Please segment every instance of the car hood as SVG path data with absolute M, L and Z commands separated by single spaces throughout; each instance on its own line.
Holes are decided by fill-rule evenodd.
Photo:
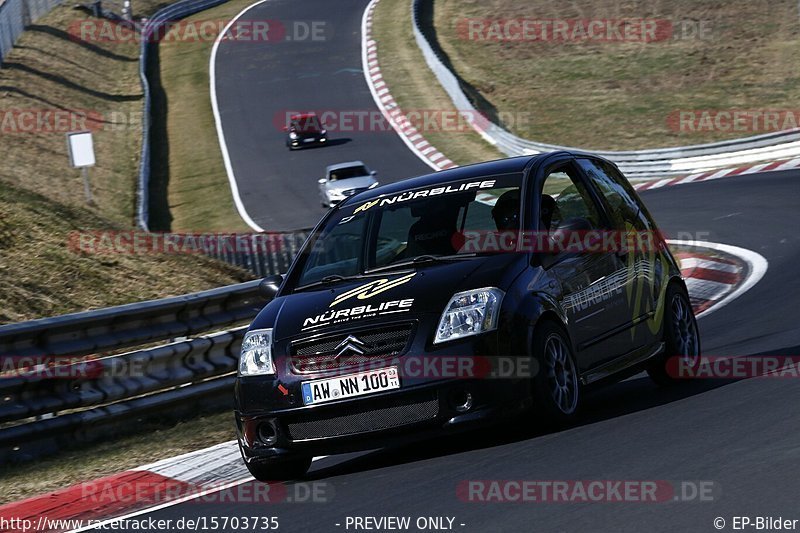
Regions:
M 454 293 L 475 288 L 494 287 L 506 290 L 520 272 L 526 261 L 524 254 L 503 254 L 441 263 L 422 264 L 413 269 L 382 274 L 334 284 L 278 297 L 265 307 L 253 322 L 251 329 L 274 328 L 273 339 L 278 340 L 298 335 L 354 328 L 363 324 L 416 318 L 428 314 L 440 315 Z
M 377 182 L 373 176 L 363 176 L 361 177 L 355 177 L 337 181 L 332 183 L 327 181 L 326 185 L 326 189 L 331 192 L 336 191 L 343 191 L 353 189 L 367 188 Z

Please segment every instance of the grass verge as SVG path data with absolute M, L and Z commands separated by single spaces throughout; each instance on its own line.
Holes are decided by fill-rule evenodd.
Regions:
M 140 149 L 142 96 L 138 73 L 138 44 L 131 40 L 77 39 L 79 24 L 102 22 L 64 4 L 39 20 L 25 32 L 0 68 L 0 151 L 3 155 L 0 167 L 0 323 L 11 322 L 176 295 L 243 281 L 252 277 L 242 271 L 200 256 L 112 253 L 103 255 L 78 253 L 69 246 L 70 237 L 77 232 L 104 230 L 125 231 L 133 229 L 137 175 Z M 97 164 L 89 170 L 95 206 L 85 204 L 79 171 L 69 168 L 65 132 L 83 127 L 80 118 L 87 113 L 96 118 L 94 136 Z M 153 2 L 136 4 L 140 13 L 147 14 L 159 6 Z M 77 123 L 61 124 L 53 116 L 77 117 Z M 25 112 L 45 119 L 40 122 L 23 120 Z
M 25 32 L 0 69 L 0 151 L 3 155 L 0 170 L 0 324 L 181 294 L 243 281 L 252 278 L 248 273 L 202 256 L 142 254 L 86 254 L 69 245 L 79 232 L 130 231 L 134 226 L 136 179 L 140 154 L 142 98 L 138 75 L 138 44 L 132 41 L 76 40 L 75 24 L 101 22 L 64 4 L 36 22 Z M 28 464 L 2 466 L 0 503 L 20 499 L 235 438 L 231 413 L 227 412 L 183 422 L 171 427 L 144 424 L 141 434 L 90 446 Z M 93 133 L 98 164 L 90 170 L 95 206 L 85 204 L 79 173 L 69 168 L 64 134 L 68 129 L 49 121 L 33 127 L 20 120 L 21 111 L 41 115 L 58 111 L 78 118 L 86 111 L 99 118 Z M 156 2 L 143 0 L 135 4 L 137 14 L 147 15 L 161 6 Z M 191 124 L 183 136 L 195 136 L 202 124 Z M 207 95 L 207 80 L 202 92 Z
M 154 101 L 156 120 L 155 131 L 161 132 L 158 155 L 163 163 L 154 166 L 154 181 L 162 183 L 160 190 L 167 190 L 168 213 L 159 213 L 160 222 L 175 231 L 228 231 L 245 232 L 251 230 L 240 217 L 235 207 L 221 154 L 209 93 L 209 63 L 213 40 L 202 39 L 193 41 L 172 41 L 161 43 L 158 48 L 158 75 L 160 82 Z M 220 6 L 189 17 L 184 21 L 230 20 L 253 0 L 233 0 Z
M 505 125 L 519 136 L 544 142 L 595 149 L 637 149 L 703 143 L 761 133 L 738 129 L 693 132 L 674 127 L 668 120 L 679 110 L 794 110 L 800 95 L 800 75 L 796 69 L 800 43 L 800 16 L 796 0 L 674 0 L 669 2 L 662 0 L 598 0 L 555 3 L 545 0 L 433 0 L 433 23 L 440 46 L 457 73 L 474 92 L 479 108 L 491 115 L 521 116 L 522 111 L 529 120 L 510 121 Z M 649 42 L 568 42 L 553 40 L 504 41 L 471 39 L 464 29 L 467 19 L 518 19 L 523 18 L 542 20 L 657 19 L 672 26 L 671 38 Z M 436 85 L 436 78 L 426 71 L 424 85 Z
M 82 232 L 110 231 L 130 231 L 126 227 L 111 222 L 89 208 L 57 202 L 44 195 L 0 182 L 0 323 L 12 322 L 183 294 L 244 281 L 252 277 L 248 273 L 207 257 L 169 254 L 88 253 L 78 250 L 73 239 Z
M 409 0 L 381 0 L 376 6 L 373 18 L 373 37 L 377 43 L 379 60 L 383 77 L 394 98 L 402 109 L 407 112 L 417 110 L 440 112 L 451 112 L 456 110 L 446 93 L 438 84 L 416 44 L 411 30 L 412 26 L 410 4 Z M 421 131 L 424 137 L 434 146 L 454 162 L 460 165 L 501 158 L 503 154 L 491 146 L 470 128 L 462 132 Z
M 73 451 L 32 463 L 20 465 L 4 465 L 2 474 L 3 490 L 0 494 L 0 504 L 15 501 L 60 489 L 84 481 L 88 481 L 191 451 L 215 445 L 236 438 L 232 412 L 226 412 L 202 417 L 167 428 L 152 429 L 137 435 L 95 445 L 88 450 Z

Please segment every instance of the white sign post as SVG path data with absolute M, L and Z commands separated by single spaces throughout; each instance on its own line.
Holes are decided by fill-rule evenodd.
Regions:
M 83 178 L 85 195 L 87 203 L 92 204 L 92 196 L 89 181 L 88 168 L 96 164 L 92 135 L 91 131 L 67 132 L 67 141 L 70 159 L 70 163 L 73 168 L 81 168 Z

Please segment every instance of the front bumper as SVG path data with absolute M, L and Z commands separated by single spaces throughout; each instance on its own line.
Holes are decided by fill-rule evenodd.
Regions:
M 435 382 L 327 404 L 300 407 L 249 415 L 236 410 L 236 421 L 239 441 L 245 461 L 263 462 L 293 455 L 322 455 L 372 449 L 469 429 L 496 422 L 525 408 L 529 403 L 527 382 L 502 379 L 456 379 Z M 467 393 L 471 398 L 471 406 L 464 410 Z
M 528 376 L 495 371 L 502 358 L 498 355 L 518 353 L 510 335 L 493 332 L 433 346 L 419 330 L 412 330 L 410 346 L 405 353 L 383 361 L 377 367 L 398 366 L 401 379 L 400 388 L 373 394 L 312 405 L 303 405 L 301 383 L 331 377 L 324 373 L 297 374 L 284 358 L 278 362 L 278 376 L 238 377 L 235 386 L 236 420 L 240 443 L 245 460 L 265 460 L 287 454 L 321 455 L 375 448 L 482 425 L 516 413 L 530 405 L 530 380 Z M 276 342 L 276 353 L 287 354 L 289 340 Z M 467 410 L 460 406 L 466 393 L 471 395 L 471 404 Z M 350 374 L 350 367 L 337 370 L 340 375 Z M 449 364 L 470 370 L 454 372 Z M 354 374 L 364 369 L 352 368 Z
M 288 145 L 292 148 L 301 148 L 311 146 L 317 146 L 327 144 L 328 140 L 326 136 L 320 137 L 313 137 L 292 139 L 288 139 Z

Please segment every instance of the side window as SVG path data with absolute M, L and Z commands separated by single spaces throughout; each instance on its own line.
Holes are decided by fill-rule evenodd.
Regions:
M 483 193 L 474 201 L 465 206 L 459 213 L 459 226 L 461 230 L 474 231 L 493 231 L 497 229 L 496 222 L 492 212 L 497 203 L 498 199 L 510 191 L 519 191 L 518 187 L 510 188 L 497 188 Z M 518 212 L 518 208 L 514 211 Z
M 632 189 L 625 179 L 613 166 L 603 162 L 586 159 L 578 159 L 578 162 L 587 174 L 592 182 L 596 185 L 607 203 L 609 213 L 616 228 L 623 229 L 631 225 L 638 230 L 647 230 L 649 225 L 640 210 L 638 202 L 632 194 Z
M 554 231 L 560 229 L 572 229 L 576 230 L 595 229 L 602 229 L 603 224 L 596 205 L 584 183 L 576 177 L 575 171 L 568 167 L 560 167 L 550 172 L 545 179 L 543 186 L 540 207 L 539 230 Z

